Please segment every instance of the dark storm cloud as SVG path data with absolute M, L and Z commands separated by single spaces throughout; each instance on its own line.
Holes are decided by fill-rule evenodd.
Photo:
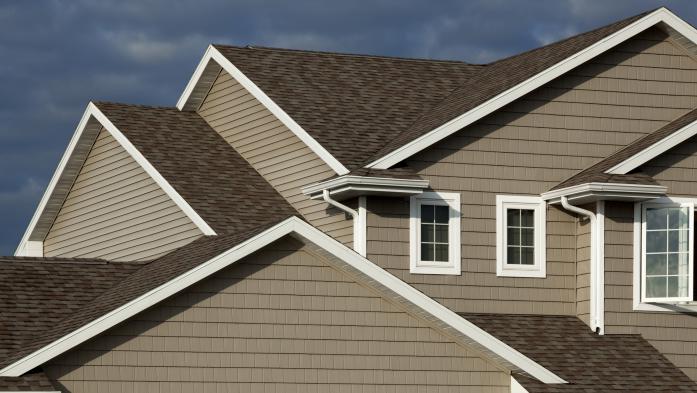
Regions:
M 463 60 L 474 62 L 487 62 L 665 4 L 691 23 L 697 22 L 697 8 L 692 1 L 556 1 L 504 1 L 500 0 L 434 1 L 375 0 L 369 1 L 243 1 L 207 0 L 187 1 L 153 0 L 25 0 L 17 1 L 0 1 L 0 180 L 0 254 L 11 254 L 33 211 L 88 101 L 94 99 L 173 106 L 208 43 L 251 44 L 282 47 Z

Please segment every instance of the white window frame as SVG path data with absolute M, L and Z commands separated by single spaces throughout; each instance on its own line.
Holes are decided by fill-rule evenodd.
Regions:
M 507 195 L 496 195 L 496 238 L 497 260 L 497 276 L 506 277 L 519 277 L 542 278 L 546 278 L 546 203 L 541 197 L 537 196 Z M 525 209 L 534 210 L 534 254 L 535 256 L 533 265 L 513 265 L 507 263 L 507 209 Z
M 461 240 L 460 193 L 425 192 L 410 197 L 410 272 L 416 274 L 428 274 L 461 275 Z M 449 248 L 448 253 L 448 262 L 421 261 L 421 208 L 421 204 L 449 206 L 448 239 Z
M 690 231 L 689 241 L 690 245 L 690 277 L 694 277 L 694 206 L 697 202 L 696 198 L 663 197 L 644 203 L 636 203 L 634 207 L 633 275 L 633 310 L 638 311 L 681 312 L 697 312 L 697 302 L 693 301 L 694 291 L 694 278 L 689 281 L 690 287 L 688 297 L 691 299 L 645 299 L 645 273 L 644 253 L 645 249 L 645 208 L 650 207 L 690 207 L 691 214 L 689 219 Z

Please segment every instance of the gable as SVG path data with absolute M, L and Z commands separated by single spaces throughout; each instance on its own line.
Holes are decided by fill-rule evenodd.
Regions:
M 645 163 L 635 170 L 645 173 L 650 176 L 660 184 L 666 186 L 670 195 L 697 195 L 697 159 L 697 136 L 693 136 L 675 147 Z
M 44 367 L 48 376 L 73 392 L 102 390 L 163 392 L 171 391 L 175 385 L 186 390 L 195 385 L 197 390 L 322 391 L 360 388 L 371 391 L 393 391 L 408 381 L 443 392 L 460 391 L 465 387 L 479 391 L 509 392 L 509 375 L 474 351 L 460 345 L 356 282 L 353 278 L 333 267 L 297 240 L 285 238 L 227 268 L 56 359 Z M 167 373 L 154 372 L 167 367 Z
M 332 177 L 335 172 L 318 155 L 242 85 L 225 70 L 221 70 L 197 112 L 270 184 L 296 209 L 315 226 L 346 244 L 351 244 L 353 240 L 353 221 L 346 219 L 345 214 L 321 201 L 311 200 L 302 193 L 302 187 Z
M 101 129 L 81 168 L 44 241 L 44 255 L 54 257 L 83 257 L 135 261 L 154 259 L 203 235 L 200 229 L 193 222 L 106 129 Z

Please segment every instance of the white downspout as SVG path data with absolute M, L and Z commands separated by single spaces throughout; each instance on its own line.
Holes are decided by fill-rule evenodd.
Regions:
M 589 218 L 590 220 L 591 241 L 590 252 L 590 268 L 591 272 L 590 283 L 590 321 L 591 329 L 600 335 L 604 334 L 604 254 L 604 229 L 601 223 L 604 219 L 604 201 L 597 201 L 597 214 L 585 209 L 570 204 L 566 196 L 561 196 L 561 205 L 567 210 Z
M 328 189 L 324 189 L 322 192 L 323 200 L 327 203 L 351 215 L 353 220 L 354 246 L 354 250 L 364 257 L 366 256 L 365 243 L 365 197 L 363 196 L 359 197 L 359 211 L 355 210 L 331 198 L 330 193 Z

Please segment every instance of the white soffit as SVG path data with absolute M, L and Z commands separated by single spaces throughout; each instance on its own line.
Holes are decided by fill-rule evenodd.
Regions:
M 0 377 L 13 377 L 20 376 L 146 309 L 217 272 L 286 235 L 291 235 L 304 239 L 372 280 L 371 284 L 387 288 L 412 307 L 418 308 L 431 322 L 439 323 L 458 335 L 465 337 L 495 359 L 514 368 L 525 372 L 544 383 L 550 384 L 567 383 L 563 379 L 475 325 L 391 274 L 311 225 L 296 217 L 291 217 L 190 270 L 162 285 L 87 324 L 0 370 Z
M 30 222 L 16 251 L 16 255 L 22 255 L 27 249 L 28 242 L 43 241 L 83 164 L 98 134 L 102 128 L 106 129 L 141 167 L 145 170 L 162 189 L 197 226 L 206 235 L 216 235 L 215 231 L 207 224 L 153 166 L 94 104 L 90 102 L 87 107 L 77 128 Z
M 181 110 L 192 110 L 198 107 L 205 96 L 199 92 L 208 89 L 200 89 L 201 84 L 206 85 L 212 83 L 208 80 L 215 72 L 216 68 L 214 64 L 218 65 L 239 83 L 275 116 L 302 141 L 336 173 L 341 176 L 350 172 L 345 167 L 311 136 L 277 104 L 212 45 L 210 44 L 177 103 L 177 107 Z
M 697 43 L 697 30 L 665 8 L 660 8 L 581 51 L 552 66 L 517 85 L 497 95 L 473 109 L 455 118 L 369 164 L 365 168 L 387 169 L 440 141 L 465 127 L 551 81 L 578 66 L 614 47 L 641 32 L 657 24 L 661 23 L 671 31 L 676 33 L 693 43 Z

